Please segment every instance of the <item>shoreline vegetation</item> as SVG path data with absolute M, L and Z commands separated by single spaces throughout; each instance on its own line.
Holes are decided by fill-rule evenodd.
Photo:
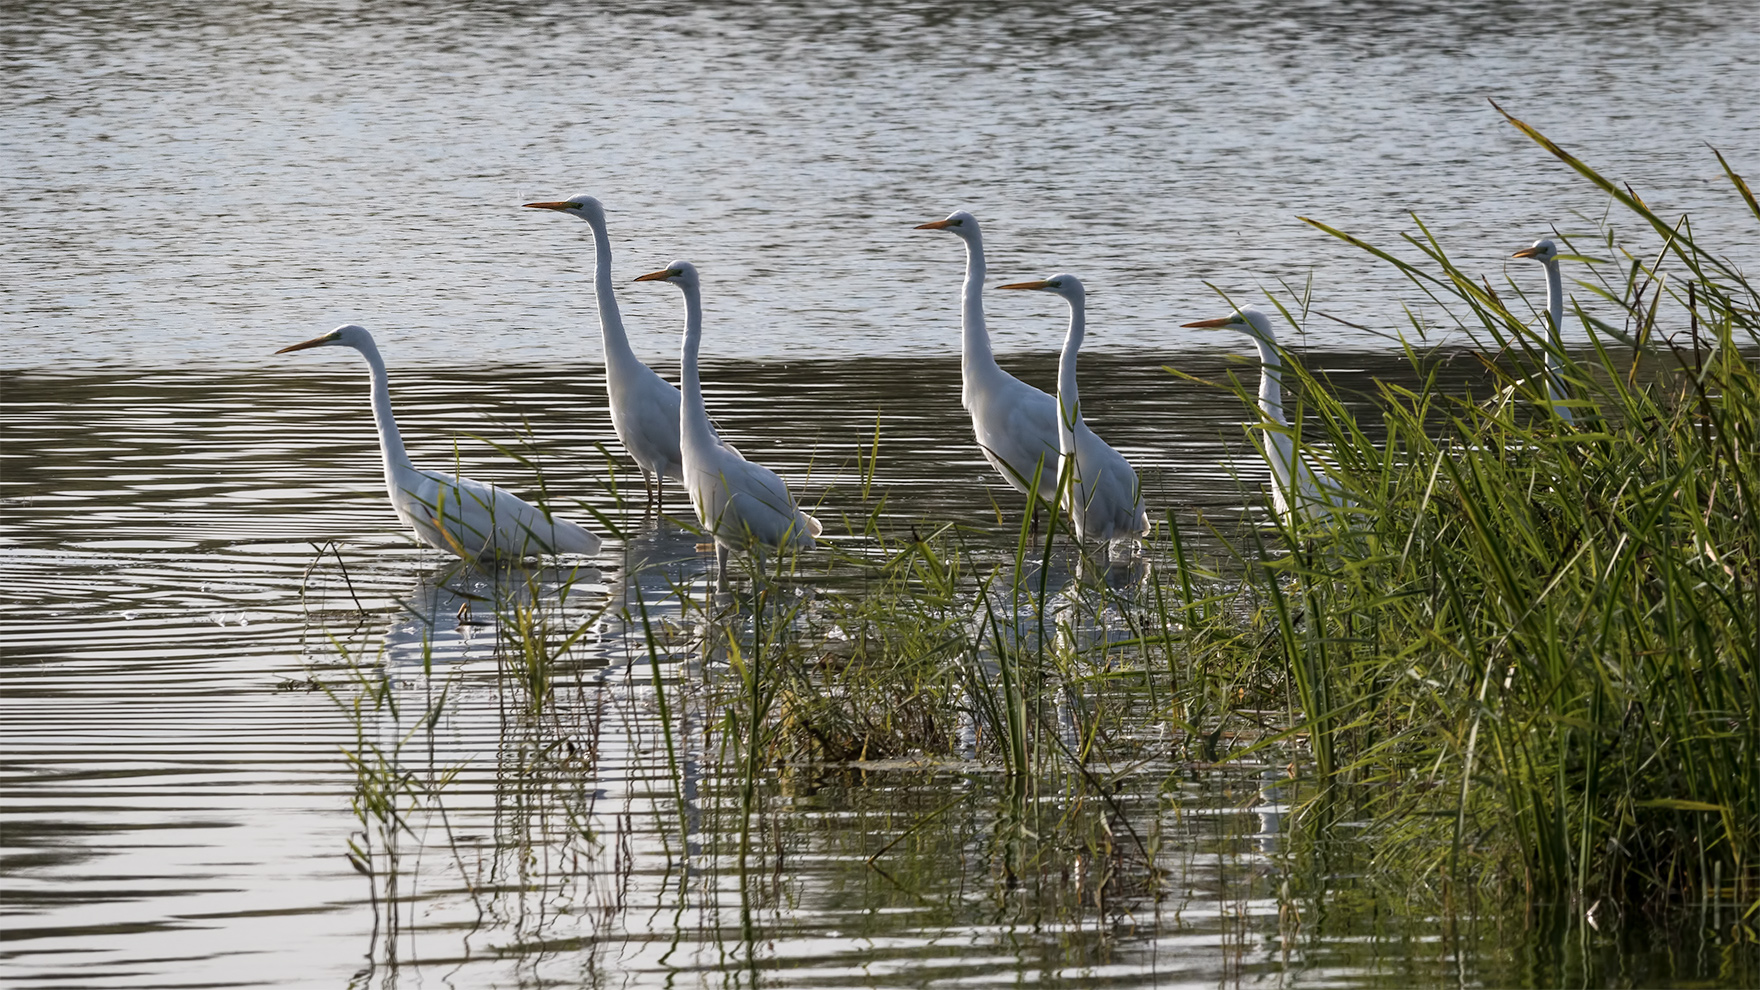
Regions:
M 1262 855 L 1286 931 L 1319 924 L 1343 887 L 1443 924 L 1501 915 L 1571 931 L 1685 923 L 1749 961 L 1760 938 L 1760 313 L 1760 293 L 1736 267 L 1694 242 L 1689 218 L 1671 219 L 1511 117 L 1541 147 L 1607 193 L 1613 209 L 1662 245 L 1640 256 L 1606 216 L 1594 241 L 1562 239 L 1577 300 L 1564 321 L 1588 346 L 1563 354 L 1550 342 L 1530 275 L 1499 284 L 1458 266 L 1421 221 L 1398 249 L 1371 245 L 1321 221 L 1306 221 L 1406 274 L 1424 301 L 1401 340 L 1411 376 L 1348 402 L 1292 356 L 1282 363 L 1292 441 L 1325 462 L 1344 500 L 1325 511 L 1225 521 L 1163 508 L 1140 555 L 1125 563 L 1073 546 L 1061 519 L 1034 532 L 1023 517 L 1013 546 L 947 522 L 883 530 L 878 425 L 851 484 L 816 511 L 825 521 L 831 549 L 776 558 L 736 596 L 667 577 L 667 615 L 643 587 L 588 612 L 569 579 L 501 571 L 514 590 L 477 606 L 494 613 L 500 685 L 530 800 L 553 807 L 552 829 L 582 862 L 616 852 L 598 844 L 590 798 L 604 702 L 584 691 L 570 650 L 610 617 L 635 630 L 656 770 L 682 911 L 695 856 L 738 865 L 741 906 L 759 903 L 782 854 L 772 796 L 809 777 L 857 782 L 955 776 L 978 782 L 937 807 L 905 797 L 873 833 L 843 838 L 866 869 L 893 882 L 928 863 L 918 844 L 963 814 L 993 837 L 992 883 L 1037 891 L 1047 918 L 1157 917 L 1174 884 L 1163 823 L 1194 772 L 1248 781 L 1246 804 L 1276 809 Z M 356 721 L 357 831 L 348 856 L 369 879 L 394 948 L 405 849 L 445 814 L 446 787 L 460 767 L 433 764 L 431 739 L 459 681 L 425 655 L 420 710 L 411 711 L 369 642 L 340 645 L 348 678 L 322 684 Z M 1418 344 L 1440 331 L 1467 336 L 1490 387 L 1440 386 L 1435 356 Z M 1548 410 L 1545 366 L 1550 349 L 1567 387 L 1570 423 Z M 1269 300 L 1292 328 L 1310 318 L 1302 291 Z M 746 909 L 738 939 L 754 967 L 763 925 Z M 1718 154 L 1725 176 L 1759 223 L 1760 203 Z M 459 881 L 473 899 L 498 896 L 459 861 Z M 1251 382 L 1222 382 L 1252 418 Z

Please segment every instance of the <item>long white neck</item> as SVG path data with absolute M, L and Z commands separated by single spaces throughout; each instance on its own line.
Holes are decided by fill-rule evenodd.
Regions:
M 1549 345 L 1546 357 L 1547 382 L 1549 398 L 1555 402 L 1563 400 L 1566 394 L 1561 372 L 1562 326 L 1564 303 L 1561 270 L 1555 258 L 1544 263 L 1547 279 L 1547 294 Z M 1554 410 L 1561 419 L 1568 423 L 1573 421 L 1572 411 L 1562 406 L 1554 406 Z
M 382 451 L 382 457 L 388 486 L 394 489 L 398 486 L 395 471 L 399 468 L 408 469 L 412 467 L 395 421 L 389 396 L 388 376 L 385 364 L 375 344 L 369 340 L 358 348 L 370 368 L 371 388 L 371 401 Z
M 1257 348 L 1261 364 L 1261 374 L 1258 392 L 1258 403 L 1262 416 L 1269 422 L 1282 426 L 1288 426 L 1283 410 L 1281 383 L 1281 358 L 1274 344 L 1254 334 L 1253 339 Z
M 1288 422 L 1284 413 L 1281 384 L 1281 357 L 1275 344 L 1253 333 L 1261 364 L 1261 374 L 1258 392 L 1258 403 L 1263 420 L 1274 428 L 1263 432 L 1268 462 L 1280 491 L 1286 494 L 1286 503 L 1294 498 L 1292 482 L 1296 475 L 1296 455 L 1293 439 L 1287 432 Z
M 962 377 L 963 383 L 962 404 L 970 409 L 976 384 L 1002 371 L 995 361 L 986 327 L 982 293 L 987 270 L 981 235 L 975 230 L 964 239 L 967 252 L 966 274 L 962 292 Z
M 1069 297 L 1068 302 L 1071 310 L 1069 326 L 1059 361 L 1058 385 L 1059 418 L 1058 427 L 1060 453 L 1072 456 L 1075 452 L 1075 429 L 1081 422 L 1081 417 L 1077 375 L 1077 366 L 1079 351 L 1085 336 L 1085 306 L 1082 297 Z
M 1548 329 L 1552 339 L 1556 344 L 1561 338 L 1564 300 L 1563 295 L 1561 270 L 1556 259 L 1544 263 L 1547 280 L 1547 298 L 1549 325 Z
M 710 425 L 702 395 L 699 372 L 698 359 L 702 329 L 702 318 L 699 289 L 697 285 L 686 282 L 681 284 L 686 313 L 686 323 L 681 344 L 681 359 L 680 378 L 682 398 L 681 411 L 681 443 L 686 447 L 705 448 L 715 443 L 715 433 Z
M 595 247 L 595 274 L 594 285 L 603 345 L 607 365 L 638 361 L 629 344 L 614 291 L 612 275 L 612 254 L 606 225 L 601 217 L 589 217 L 588 222 L 592 231 Z

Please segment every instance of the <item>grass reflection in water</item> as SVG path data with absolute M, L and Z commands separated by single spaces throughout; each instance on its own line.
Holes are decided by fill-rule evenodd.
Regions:
M 555 571 L 454 574 L 422 586 L 400 628 L 405 657 L 356 646 L 332 691 L 357 722 L 357 860 L 383 908 L 375 964 L 497 959 L 533 982 L 616 970 L 739 984 L 954 979 L 1143 984 L 1322 968 L 1360 933 L 1413 941 L 1391 966 L 1355 959 L 1367 978 L 1503 982 L 1524 964 L 1598 981 L 1636 931 L 1666 940 L 1698 931 L 1722 978 L 1753 973 L 1755 697 L 1756 401 L 1754 294 L 1740 276 L 1683 238 L 1662 261 L 1637 260 L 1603 292 L 1630 315 L 1626 328 L 1585 320 L 1595 353 L 1560 361 L 1575 402 L 1574 423 L 1544 415 L 1545 339 L 1424 238 L 1415 242 L 1440 276 L 1406 265 L 1465 330 L 1498 345 L 1490 396 L 1449 393 L 1414 353 L 1414 387 L 1384 386 L 1373 437 L 1324 382 L 1291 365 L 1293 443 L 1325 449 L 1345 500 L 1338 511 L 1279 517 L 1276 534 L 1219 528 L 1195 551 L 1171 514 L 1125 566 L 1023 525 L 1015 543 L 969 524 L 882 526 L 870 474 L 823 494 L 855 520 L 827 555 L 782 560 L 731 595 L 709 593 L 685 531 L 663 524 L 631 539 L 613 581 Z M 1657 305 L 1674 277 L 1690 339 L 1660 337 Z M 448 630 L 453 602 L 468 593 L 494 629 Z M 1516 929 L 1522 958 L 1480 947 Z

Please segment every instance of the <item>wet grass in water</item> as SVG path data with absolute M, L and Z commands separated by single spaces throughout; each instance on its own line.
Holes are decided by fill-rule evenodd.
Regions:
M 855 484 L 826 498 L 863 506 L 827 554 L 776 561 L 729 597 L 686 579 L 582 615 L 566 606 L 573 585 L 529 589 L 495 605 L 499 689 L 531 833 L 496 837 L 501 848 L 549 849 L 612 864 L 595 902 L 609 919 L 631 893 L 628 854 L 593 825 L 601 734 L 613 717 L 650 746 L 673 929 L 664 967 L 693 925 L 755 984 L 766 938 L 797 895 L 783 864 L 809 840 L 851 852 L 874 904 L 930 904 L 953 925 L 962 887 L 983 886 L 1011 919 L 1057 919 L 1071 931 L 1179 923 L 1179 893 L 1194 852 L 1172 839 L 1194 776 L 1222 766 L 1266 823 L 1244 856 L 1247 889 L 1277 898 L 1286 945 L 1381 909 L 1444 920 L 1451 939 L 1505 917 L 1531 931 L 1579 933 L 1650 919 L 1668 929 L 1696 909 L 1732 980 L 1751 976 L 1760 890 L 1760 444 L 1760 300 L 1741 274 L 1632 195 L 1529 131 L 1656 233 L 1663 247 L 1640 258 L 1605 223 L 1580 286 L 1597 301 L 1574 312 L 1589 349 L 1561 355 L 1573 422 L 1547 412 L 1543 367 L 1550 345 L 1516 275 L 1500 289 L 1457 266 L 1421 223 L 1400 252 L 1361 246 L 1409 275 L 1430 303 L 1405 339 L 1410 380 L 1381 384 L 1366 415 L 1294 361 L 1285 361 L 1295 443 L 1323 456 L 1348 505 L 1274 520 L 1272 529 L 1169 513 L 1131 563 L 1071 547 L 1057 526 L 1005 536 L 927 520 L 904 534 L 881 527 L 885 490 L 873 474 L 880 428 L 854 463 Z M 401 768 L 412 725 L 430 732 L 456 694 L 442 688 L 413 722 L 367 666 L 339 701 L 357 714 L 360 844 L 351 854 L 389 905 L 398 900 L 396 839 L 413 837 L 412 813 L 440 814 L 452 771 L 416 776 Z M 639 719 L 586 687 L 570 649 L 613 618 L 635 633 L 627 684 L 646 683 Z M 1481 390 L 1440 387 L 1435 356 L 1417 345 L 1442 330 L 1468 334 L 1486 370 Z M 788 814 L 824 791 L 843 795 L 838 829 Z M 1307 318 L 1304 292 L 1275 299 L 1295 326 Z M 389 742 L 364 728 L 385 711 L 400 729 Z M 737 906 L 706 876 L 736 872 Z

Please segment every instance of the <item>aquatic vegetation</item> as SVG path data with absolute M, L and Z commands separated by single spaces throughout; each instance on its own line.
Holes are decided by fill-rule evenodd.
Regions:
M 1458 267 L 1420 221 L 1411 259 L 1361 245 L 1410 276 L 1427 303 L 1409 310 L 1408 379 L 1349 396 L 1292 357 L 1282 361 L 1283 420 L 1254 422 L 1253 442 L 1326 465 L 1326 510 L 1212 518 L 1169 510 L 1129 563 L 1072 540 L 1059 516 L 1039 531 L 924 521 L 902 533 L 884 523 L 879 423 L 815 509 L 847 507 L 815 553 L 736 559 L 738 593 L 714 590 L 700 563 L 626 558 L 607 595 L 575 578 L 496 579 L 480 596 L 494 670 L 494 762 L 497 832 L 490 846 L 467 848 L 455 834 L 466 764 L 438 759 L 432 737 L 471 693 L 463 666 L 422 662 L 423 704 L 398 708 L 399 673 L 352 647 L 353 690 L 332 690 L 357 721 L 356 861 L 397 932 L 398 873 L 434 869 L 516 946 L 568 946 L 590 955 L 620 937 L 653 940 L 645 965 L 738 971 L 769 965 L 765 934 L 791 925 L 807 889 L 789 864 L 812 863 L 822 888 L 959 926 L 979 913 L 1030 926 L 1048 954 L 1093 952 L 1085 931 L 1179 931 L 1203 855 L 1217 854 L 1210 896 L 1274 904 L 1286 945 L 1323 930 L 1348 931 L 1389 904 L 1408 923 L 1488 940 L 1511 910 L 1537 945 L 1697 910 L 1711 943 L 1735 948 L 1729 972 L 1750 972 L 1760 898 L 1760 679 L 1759 304 L 1744 277 L 1630 194 L 1604 184 L 1664 242 L 1642 257 L 1608 225 L 1567 248 L 1620 259 L 1583 267 L 1596 304 L 1574 311 L 1589 348 L 1561 354 L 1512 275 L 1505 291 Z M 446 835 L 451 854 L 414 868 L 401 843 L 423 844 L 418 819 Z M 571 649 L 586 640 L 623 642 L 623 663 L 595 670 Z M 651 819 L 660 848 L 632 849 L 630 821 Z M 1309 317 L 1299 293 L 1271 301 L 1295 327 Z M 1449 360 L 1479 362 L 1475 382 L 1444 381 Z M 1441 332 L 1466 336 L 1470 349 L 1424 347 Z M 1201 838 L 1220 801 L 1233 824 Z M 612 766 L 632 783 L 608 807 Z M 640 935 L 627 927 L 635 905 L 651 916 Z M 1247 420 L 1255 395 L 1234 381 Z
M 1257 589 L 1273 601 L 1321 779 L 1341 804 L 1329 814 L 1370 819 L 1386 867 L 1450 896 L 1475 891 L 1574 906 L 1578 912 L 1714 900 L 1760 905 L 1760 569 L 1760 377 L 1752 357 L 1760 339 L 1760 297 L 1737 269 L 1694 242 L 1686 218 L 1672 222 L 1519 122 L 1514 123 L 1654 230 L 1662 246 L 1641 257 L 1607 226 L 1592 250 L 1614 258 L 1579 283 L 1619 317 L 1575 307 L 1589 351 L 1559 355 L 1513 280 L 1507 294 L 1457 266 L 1425 227 L 1406 240 L 1421 256 L 1410 261 L 1315 223 L 1405 271 L 1433 306 L 1410 312 L 1415 336 L 1462 330 L 1476 342 L 1494 390 L 1454 396 L 1429 387 L 1426 357 L 1408 346 L 1417 386 L 1382 385 L 1375 442 L 1320 379 L 1295 368 L 1303 401 L 1296 442 L 1326 449 L 1354 506 L 1321 519 L 1284 522 L 1285 555 L 1253 555 Z M 1548 358 L 1559 363 L 1573 419 L 1546 416 Z M 1747 187 L 1731 172 L 1731 181 L 1760 220 Z

